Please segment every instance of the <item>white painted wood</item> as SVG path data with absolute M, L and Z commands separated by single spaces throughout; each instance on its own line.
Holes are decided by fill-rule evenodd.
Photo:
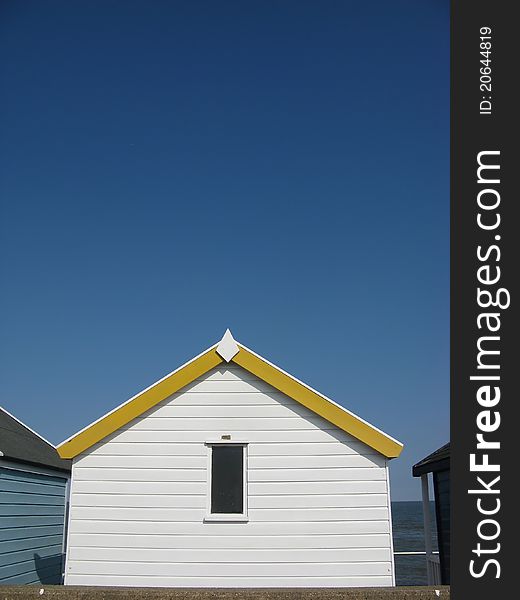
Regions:
M 227 432 L 244 431 L 268 431 L 307 430 L 336 430 L 332 423 L 324 423 L 320 417 L 315 417 L 311 419 L 302 419 L 297 416 L 291 417 L 238 418 L 230 417 L 197 418 L 187 417 L 161 417 L 157 416 L 142 420 L 130 426 L 133 431 L 167 431 L 172 432 L 181 431 L 186 432 L 218 430 Z M 124 427 L 122 431 L 128 428 Z
M 137 575 L 96 575 L 72 574 L 66 576 L 66 584 L 71 585 L 110 586 L 135 587 L 139 586 L 160 587 L 205 588 L 296 588 L 377 587 L 386 587 L 392 585 L 392 578 L 388 576 L 382 576 L 322 577 L 308 577 L 304 575 L 296 577 L 252 577 L 248 576 L 240 577 L 204 577 L 204 568 L 201 568 L 201 575 L 194 577 L 168 577 Z
M 171 402 L 178 406 L 203 406 L 210 407 L 214 405 L 223 406 L 229 405 L 236 406 L 265 406 L 269 405 L 294 406 L 294 401 L 282 393 L 274 390 L 270 392 L 253 390 L 245 392 L 198 392 L 184 391 L 171 396 Z
M 144 562 L 164 562 L 165 558 L 172 563 L 189 563 L 198 562 L 221 563 L 284 563 L 288 562 L 301 563 L 340 562 L 390 562 L 390 551 L 386 548 L 323 548 L 303 549 L 299 548 L 283 549 L 275 548 L 229 549 L 225 550 L 226 561 L 223 561 L 223 549 L 206 548 L 200 549 L 170 549 L 166 551 L 164 548 L 140 548 L 138 557 L 135 548 L 122 548 L 118 547 L 104 548 L 77 547 L 73 545 L 70 549 L 70 560 L 77 560 L 112 561 L 116 559 L 120 562 L 127 561 L 133 562 L 137 559 Z
M 259 405 L 248 404 L 240 406 L 226 404 L 222 405 L 178 405 L 174 404 L 164 407 L 161 411 L 161 418 L 175 417 L 178 418 L 197 418 L 201 419 L 226 418 L 234 419 L 245 418 L 279 418 L 283 417 L 292 418 L 298 418 L 299 416 L 324 422 L 321 418 L 306 408 L 300 405 L 292 405 L 288 404 L 284 405 L 277 404 Z M 148 418 L 153 420 L 157 417 L 152 413 Z M 328 428 L 331 428 L 329 423 Z
M 222 587 L 315 587 L 392 585 L 393 564 L 386 461 L 383 456 L 232 363 L 211 371 L 75 459 L 72 488 L 66 584 Z M 203 522 L 207 514 L 207 443 L 221 440 L 221 436 L 231 436 L 231 442 L 247 442 L 247 482 L 248 522 Z
M 304 468 L 323 469 L 335 467 L 384 467 L 385 463 L 385 459 L 379 455 L 375 455 L 365 456 L 357 454 L 340 454 L 336 455 L 329 455 L 307 456 L 303 458 L 300 456 L 265 456 L 261 457 L 255 456 L 250 457 L 249 465 L 250 469 L 272 469 L 289 468 L 293 469 Z
M 345 494 L 349 495 L 364 494 L 378 494 L 386 492 L 386 481 L 338 481 L 330 482 L 314 481 L 312 482 L 261 482 L 249 483 L 248 490 L 250 497 L 269 495 L 275 495 L 280 496 L 301 494 L 306 495 L 318 495 Z M 76 481 L 74 487 L 75 493 L 122 494 L 189 495 L 206 495 L 206 482 L 201 482 L 150 481 L 137 483 L 133 481 L 86 481 Z
M 229 329 L 227 329 L 223 337 L 219 343 L 216 349 L 217 353 L 228 363 L 240 350 L 238 345 L 234 339 Z
M 81 562 L 77 561 L 77 573 L 91 574 L 96 573 L 106 574 L 162 576 L 196 576 L 200 575 L 216 577 L 246 577 L 252 575 L 258 577 L 298 577 L 301 573 L 301 565 L 297 563 L 276 563 L 252 565 L 246 564 L 236 564 L 230 565 L 222 564 L 200 563 L 188 564 L 184 563 L 158 562 L 154 563 L 134 562 L 130 563 L 120 562 Z M 320 565 L 306 564 L 306 577 L 321 576 L 345 577 L 355 575 L 388 575 L 390 564 L 386 562 L 365 562 L 352 564 L 332 563 L 327 563 Z
M 75 493 L 72 497 L 72 501 L 75 507 L 99 507 L 142 508 L 205 508 L 206 504 L 206 495 L 154 494 L 90 494 Z
M 250 469 L 250 482 L 265 481 L 342 481 L 354 480 L 358 481 L 367 480 L 386 480 L 385 470 L 381 468 L 331 468 L 311 469 L 302 468 L 298 469 Z
M 186 387 L 186 392 L 194 393 L 207 392 L 225 393 L 228 394 L 247 392 L 266 392 L 271 393 L 275 390 L 270 385 L 258 379 L 251 375 L 245 375 L 236 379 L 212 379 L 207 377 L 202 380 L 196 381 Z
M 261 535 L 255 536 L 185 535 L 146 534 L 141 536 L 86 533 L 73 534 L 71 539 L 74 546 L 79 548 L 100 547 L 133 548 L 139 551 L 142 547 L 174 550 L 183 549 L 218 549 L 222 550 L 231 549 L 275 549 L 353 548 L 386 548 L 389 543 L 389 534 L 346 535 L 284 536 Z
M 249 505 L 251 509 L 258 508 L 336 508 L 369 507 L 386 507 L 386 494 L 360 494 L 350 495 L 341 494 L 337 495 L 327 495 L 267 496 L 253 496 L 250 500 Z
M 274 443 L 256 442 L 250 449 L 249 456 L 296 456 L 339 455 L 360 455 L 378 461 L 380 454 L 373 452 L 363 452 L 366 447 L 362 442 L 345 442 L 334 441 L 320 443 L 316 442 L 298 443 L 284 442 Z M 176 455 L 185 456 L 205 456 L 205 451 L 200 442 L 182 443 L 172 441 L 164 443 L 145 442 L 123 443 L 114 441 L 110 444 L 96 447 L 91 453 L 81 458 L 83 462 L 87 456 L 138 456 L 147 455 L 159 457 Z M 81 463 L 86 465 L 86 461 Z
M 359 494 L 386 493 L 386 481 L 338 481 L 286 482 L 258 482 L 249 484 L 250 496 L 275 495 L 279 496 L 300 494 L 309 495 L 320 495 L 343 494 L 350 495 Z
M 291 430 L 269 430 L 257 431 L 213 429 L 204 431 L 200 430 L 153 430 L 138 430 L 130 428 L 120 430 L 113 435 L 113 441 L 132 443 L 140 442 L 171 443 L 185 443 L 190 442 L 203 443 L 210 438 L 214 438 L 216 434 L 231 433 L 233 438 L 242 439 L 248 438 L 249 443 L 284 443 L 288 442 L 305 443 L 330 442 L 334 437 L 340 442 L 350 442 L 352 437 L 342 431 L 313 429 Z M 75 460 L 80 461 L 81 456 Z
M 93 455 L 83 457 L 81 464 L 82 468 L 90 467 L 95 468 L 118 468 L 130 469 L 134 468 L 156 469 L 160 468 L 171 469 L 206 469 L 206 457 L 203 453 L 199 456 L 165 455 L 160 456 L 148 455 L 139 455 L 135 456 L 121 455 L 113 456 L 97 455 Z
M 308 522 L 319 521 L 368 520 L 386 520 L 388 512 L 387 507 L 357 507 L 353 508 L 316 508 L 294 509 L 250 509 L 249 514 L 250 520 L 259 522 L 292 521 Z M 206 509 L 174 508 L 94 507 L 71 506 L 71 512 L 74 519 L 109 520 L 171 521 L 192 522 L 203 521 Z
M 289 536 L 295 536 L 308 537 L 311 541 L 315 536 L 328 535 L 378 534 L 389 532 L 389 524 L 386 520 L 313 522 L 250 522 L 245 526 L 239 527 L 234 523 L 205 523 L 201 521 L 192 522 L 148 521 L 133 521 L 117 520 L 105 521 L 76 519 L 75 528 L 75 533 L 85 533 L 122 534 L 140 537 L 142 535 L 187 535 L 200 537 L 215 536 L 250 537 L 254 539 L 259 536 L 270 536 L 275 544 Z
M 82 481 L 75 481 L 74 490 L 74 494 L 86 493 L 95 494 L 139 494 L 160 495 L 164 494 L 171 495 L 206 495 L 206 482 L 202 480 L 198 482 L 187 481 L 183 482 L 169 481 L 146 481 L 142 482 L 128 481 L 100 481 L 84 480 Z

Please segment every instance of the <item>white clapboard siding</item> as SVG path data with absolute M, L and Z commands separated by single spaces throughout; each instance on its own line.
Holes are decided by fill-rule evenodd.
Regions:
M 130 428 L 125 428 L 118 431 L 113 437 L 114 442 L 136 443 L 141 442 L 168 443 L 181 443 L 192 442 L 203 444 L 208 440 L 214 439 L 216 434 L 232 434 L 231 440 L 243 440 L 247 438 L 249 443 L 283 443 L 287 442 L 308 443 L 330 442 L 333 438 L 349 443 L 353 439 L 346 433 L 339 430 L 323 430 L 315 428 L 296 430 L 240 430 L 236 429 L 230 430 L 226 429 L 192 430 L 141 430 Z
M 272 481 L 343 481 L 354 480 L 358 481 L 367 480 L 385 480 L 386 476 L 385 469 L 381 468 L 333 468 L 309 469 L 305 468 L 295 469 L 251 469 L 249 472 L 249 482 Z
M 96 585 L 200 587 L 316 587 L 381 586 L 393 584 L 393 558 L 391 550 L 386 458 L 236 365 L 216 368 L 74 459 L 66 572 L 66 584 Z M 248 444 L 247 472 L 248 522 L 206 522 L 208 443 L 225 436 Z
M 385 562 L 390 561 L 390 550 L 386 548 L 317 548 L 309 549 L 293 548 L 289 549 L 269 548 L 237 549 L 226 549 L 226 562 L 233 563 L 284 563 L 288 562 L 305 563 L 334 562 Z M 70 547 L 70 560 L 79 560 L 112 561 L 117 556 L 118 561 L 132 561 L 159 562 L 184 563 L 202 562 L 217 563 L 223 563 L 223 550 L 210 548 L 196 549 L 188 549 L 140 548 L 137 557 L 135 548 L 125 548 L 115 547 L 108 548 Z
M 265 443 L 259 442 L 251 446 L 248 453 L 250 457 L 255 456 L 298 456 L 337 455 L 361 455 L 377 461 L 385 459 L 380 454 L 370 450 L 361 442 L 350 442 L 330 441 L 330 436 L 328 441 L 319 443 L 315 442 L 299 443 L 284 442 L 274 443 Z M 131 443 L 113 441 L 109 444 L 97 445 L 89 454 L 81 456 L 82 464 L 86 465 L 85 459 L 90 456 L 142 456 L 146 455 L 158 457 L 169 456 L 206 456 L 206 447 L 199 442 L 183 443 L 172 441 L 164 443 L 157 443 L 144 441 Z
M 308 456 L 304 458 L 300 456 L 266 456 L 262 457 L 250 456 L 248 460 L 248 468 L 252 470 L 257 469 L 270 469 L 283 468 L 287 469 L 310 468 L 323 469 L 335 467 L 379 467 L 384 466 L 384 457 L 373 455 L 365 456 L 357 454 L 337 454 L 339 455 L 313 456 Z M 207 469 L 207 451 L 197 456 L 164 455 L 160 456 L 147 455 L 137 456 L 119 455 L 115 456 L 97 455 L 85 456 L 82 460 L 81 467 L 122 468 L 138 468 L 155 469 L 159 468 L 182 469 Z
M 230 432 L 239 431 L 272 431 L 303 430 L 316 430 L 323 431 L 336 429 L 331 423 L 323 423 L 319 417 L 304 419 L 297 417 L 273 417 L 243 418 L 223 417 L 203 418 L 183 417 L 158 417 L 145 419 L 131 426 L 132 431 L 187 431 L 192 432 L 201 430 L 208 431 L 213 428 L 222 431 Z
M 175 417 L 180 419 L 185 418 L 198 418 L 202 419 L 227 418 L 235 419 L 261 418 L 297 418 L 301 416 L 316 420 L 320 420 L 320 423 L 325 423 L 318 416 L 308 409 L 300 405 L 282 405 L 275 403 L 269 405 L 262 405 L 258 406 L 249 404 L 237 407 L 236 405 L 212 405 L 208 406 L 202 405 L 177 405 L 173 404 L 165 407 L 160 412 L 161 418 Z M 155 415 L 150 415 L 149 419 L 155 419 Z
M 390 529 L 388 520 L 372 520 L 364 521 L 360 520 L 321 522 L 260 522 L 254 523 L 250 522 L 238 528 L 236 523 L 188 522 L 108 520 L 103 521 L 92 519 L 76 519 L 74 523 L 74 532 L 71 536 L 82 533 L 122 534 L 139 537 L 143 535 L 187 535 L 200 537 L 215 536 L 249 537 L 253 540 L 260 536 L 270 536 L 274 544 L 288 537 L 307 537 L 312 540 L 314 536 L 331 535 L 356 535 L 389 533 Z
M 76 481 L 88 480 L 93 481 L 133 481 L 138 482 L 145 481 L 176 481 L 180 482 L 187 481 L 206 481 L 206 471 L 203 469 L 178 469 L 158 468 L 154 469 L 138 468 L 94 468 L 86 467 L 76 470 L 75 475 Z
M 304 457 L 298 456 L 250 456 L 248 462 L 249 469 L 266 469 L 287 468 L 296 469 L 304 467 L 308 468 L 323 469 L 335 467 L 385 467 L 385 457 L 375 455 L 365 456 L 357 454 L 340 454 L 336 455 L 328 455 L 308 456 Z
M 298 482 L 263 482 L 249 483 L 248 488 L 251 497 L 266 495 L 277 495 L 281 496 L 301 494 L 306 495 L 320 495 L 343 494 L 347 495 L 360 494 L 387 493 L 387 485 L 386 480 L 380 480 L 378 481 L 326 481 Z
M 190 406 L 195 407 L 202 406 L 211 407 L 215 405 L 220 406 L 230 405 L 243 407 L 248 406 L 294 406 L 294 401 L 282 393 L 274 390 L 270 391 L 265 391 L 252 390 L 240 392 L 206 392 L 186 391 L 186 389 L 182 392 L 178 392 L 170 397 L 170 403 L 179 406 Z
M 205 508 L 206 504 L 206 494 L 196 495 L 166 494 L 93 494 L 89 493 L 85 494 L 75 493 L 71 496 L 71 501 L 75 507 L 119 507 L 123 508 L 127 507 L 132 508 Z
M 387 587 L 393 585 L 393 579 L 392 575 L 384 576 L 367 576 L 337 577 L 326 576 L 320 577 L 310 577 L 303 575 L 292 577 L 253 577 L 247 576 L 219 577 L 207 576 L 185 577 L 167 577 L 144 575 L 96 575 L 72 574 L 67 577 L 66 584 L 73 585 L 108 586 L 133 587 L 141 586 L 150 587 L 212 588 L 331 588 L 354 587 Z
M 224 564 L 198 563 L 192 564 L 164 562 L 156 562 L 148 563 L 135 561 L 131 563 L 119 562 L 82 562 L 78 561 L 75 566 L 78 573 L 90 574 L 95 573 L 103 574 L 165 576 L 203 576 L 224 577 L 243 576 L 270 577 L 274 576 L 289 577 L 296 577 L 302 572 L 300 563 L 240 564 L 228 565 Z M 364 562 L 351 564 L 337 563 L 326 563 L 322 565 L 306 564 L 306 576 L 327 576 L 342 577 L 356 575 L 389 575 L 391 566 L 389 562 Z
M 270 495 L 284 496 L 289 495 L 325 495 L 383 494 L 387 492 L 386 480 L 378 481 L 324 481 L 302 482 L 257 482 L 248 484 L 248 494 L 251 499 L 257 496 Z M 122 494 L 185 495 L 205 495 L 207 491 L 207 481 L 194 482 L 188 481 L 181 482 L 171 481 L 148 481 L 144 482 L 126 481 L 103 481 L 81 480 L 74 483 L 74 493 Z
M 206 495 L 154 494 L 86 494 L 74 493 L 72 497 L 74 507 L 166 508 L 206 508 Z M 345 495 L 341 494 L 326 496 L 315 495 L 307 496 L 303 495 L 291 496 L 251 496 L 249 503 L 249 509 L 262 508 L 343 508 L 366 507 L 386 507 L 386 494 L 365 494 Z
M 183 456 L 177 455 L 155 456 L 147 455 L 135 456 L 121 455 L 113 456 L 95 455 L 85 456 L 82 460 L 82 467 L 116 468 L 159 469 L 157 468 L 176 469 L 206 469 L 207 465 L 207 451 L 197 456 Z
M 273 390 L 272 386 L 258 379 L 248 380 L 244 379 L 230 380 L 214 380 L 208 378 L 205 380 L 196 381 L 185 389 L 187 393 L 199 393 L 210 392 L 231 394 L 235 393 L 252 392 L 264 392 L 271 393 Z
M 249 520 L 254 521 L 298 521 L 302 522 L 323 521 L 364 520 L 379 520 L 388 518 L 388 507 L 356 507 L 354 508 L 329 508 L 281 509 L 253 509 L 249 511 Z M 202 521 L 205 515 L 203 509 L 175 508 L 93 507 L 84 507 L 71 505 L 71 519 L 122 520 L 130 521 L 134 520 L 147 521 Z
M 171 495 L 206 495 L 207 487 L 206 480 L 197 482 L 187 481 L 182 482 L 170 481 L 146 481 L 142 482 L 128 481 L 106 481 L 78 480 L 74 482 L 72 496 L 82 493 L 103 494 L 139 494 L 160 495 L 164 494 Z
M 350 495 L 341 494 L 337 495 L 314 495 L 272 496 L 254 496 L 250 498 L 249 506 L 251 509 L 258 508 L 267 508 L 271 509 L 280 508 L 338 508 L 361 507 L 385 507 L 387 499 L 386 494 L 360 494 Z
M 388 534 L 353 535 L 277 536 L 268 535 L 260 536 L 238 536 L 226 535 L 191 536 L 155 534 L 137 536 L 133 535 L 115 535 L 88 533 L 79 533 L 70 536 L 70 543 L 79 548 L 98 547 L 107 547 L 107 543 L 113 548 L 133 548 L 137 550 L 144 548 L 153 548 L 173 550 L 178 549 L 218 549 L 222 550 L 233 549 L 290 549 L 299 548 L 303 549 L 324 548 L 388 548 L 389 540 Z

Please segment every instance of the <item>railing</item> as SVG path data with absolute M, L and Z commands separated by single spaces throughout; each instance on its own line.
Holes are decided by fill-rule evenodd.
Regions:
M 427 554 L 425 551 L 404 551 L 400 552 L 394 552 L 394 556 L 414 556 L 421 555 L 426 556 L 427 578 L 428 585 L 441 585 L 441 574 L 439 553 L 435 552 Z
M 440 560 L 438 555 L 433 554 L 429 554 L 426 558 L 427 568 L 427 580 L 429 585 L 441 585 L 441 575 Z

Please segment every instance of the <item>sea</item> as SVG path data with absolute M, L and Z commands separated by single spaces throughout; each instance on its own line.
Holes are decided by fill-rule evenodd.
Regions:
M 394 552 L 424 551 L 424 535 L 422 501 L 391 502 L 393 529 Z M 426 564 L 425 555 L 413 556 L 399 556 L 395 556 L 396 585 L 427 585 Z M 433 549 L 437 551 L 436 527 L 434 519 L 435 511 L 434 503 L 432 501 L 430 512 L 432 519 Z

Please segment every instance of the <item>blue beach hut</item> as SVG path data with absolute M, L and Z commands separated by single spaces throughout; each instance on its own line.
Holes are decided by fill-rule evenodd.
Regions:
M 70 461 L 60 458 L 54 446 L 6 411 L 0 407 L 0 585 L 27 584 L 58 584 L 62 582 L 62 572 L 68 484 L 71 470 Z

